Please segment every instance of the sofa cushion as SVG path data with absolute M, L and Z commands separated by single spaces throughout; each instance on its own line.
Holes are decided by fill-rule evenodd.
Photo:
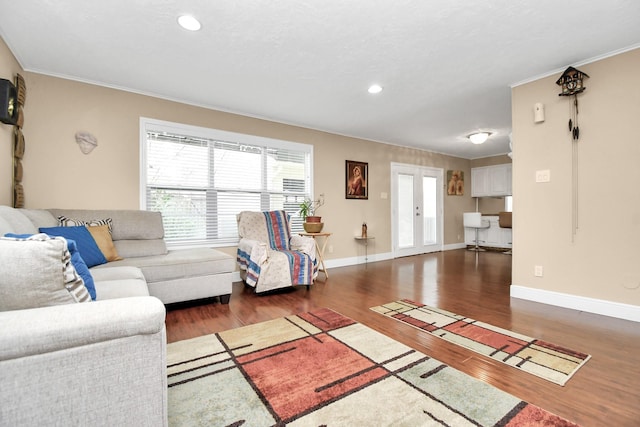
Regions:
M 91 298 L 82 280 L 71 263 L 71 256 L 65 239 L 58 237 L 52 238 L 43 234 L 37 234 L 26 239 L 10 238 L 4 237 L 0 238 L 0 258 L 3 262 L 0 266 L 0 311 L 24 309 L 81 302 L 90 302 Z
M 105 268 L 98 267 L 91 269 L 91 271 L 95 281 L 97 300 L 141 296 L 148 296 L 149 292 L 145 278 L 140 269 L 136 267 L 128 266 L 114 266 L 111 264 L 105 264 Z
M 171 280 L 175 279 L 210 275 L 235 271 L 235 261 L 233 257 L 220 251 L 209 248 L 194 248 L 169 251 L 166 255 L 128 258 L 101 266 L 97 267 L 91 271 L 99 270 L 108 266 L 134 266 L 139 267 L 149 283 Z
M 115 247 L 109 230 L 108 225 L 102 225 L 98 226 L 87 226 L 88 230 L 96 242 L 96 243 L 108 262 L 115 261 L 122 259 L 119 255 Z
M 77 226 L 75 227 L 41 227 L 40 232 L 45 233 L 51 236 L 60 236 L 74 240 L 77 244 L 78 250 L 89 268 L 98 265 L 106 263 L 107 260 L 96 243 L 95 239 L 91 235 L 85 226 Z
M 33 234 L 37 234 L 38 230 L 37 228 L 24 213 L 17 209 L 7 206 L 0 206 L 0 217 L 3 221 L 0 221 L 0 236 L 1 236 L 7 233 Z
M 23 208 L 18 210 L 30 219 L 31 223 L 37 228 L 44 227 L 54 227 L 59 225 L 58 221 L 48 210 L 40 209 L 27 209 Z

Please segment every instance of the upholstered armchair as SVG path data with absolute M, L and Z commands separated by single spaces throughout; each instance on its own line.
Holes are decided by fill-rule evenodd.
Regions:
M 238 244 L 237 259 L 240 269 L 241 277 L 247 285 L 254 287 L 257 293 L 298 285 L 311 285 L 318 274 L 316 259 L 315 243 L 312 238 L 292 234 L 290 229 L 288 213 L 281 211 L 256 212 L 244 211 L 237 215 L 238 229 L 240 240 Z

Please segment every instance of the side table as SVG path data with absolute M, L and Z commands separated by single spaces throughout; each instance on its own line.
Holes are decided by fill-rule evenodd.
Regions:
M 375 239 L 376 238 L 372 236 L 364 237 L 358 236 L 356 236 L 354 237 L 356 241 L 360 241 L 364 243 L 365 251 L 365 264 L 369 263 L 368 262 L 368 246 L 369 240 Z
M 328 279 L 328 273 L 324 261 L 324 252 L 327 245 L 328 240 L 332 233 L 322 232 L 317 233 L 313 233 L 301 232 L 300 235 L 302 236 L 313 237 L 315 244 L 320 266 L 319 266 L 318 270 L 323 272 L 325 275 L 325 279 Z M 321 246 L 318 243 L 318 237 L 323 237 L 324 239 Z

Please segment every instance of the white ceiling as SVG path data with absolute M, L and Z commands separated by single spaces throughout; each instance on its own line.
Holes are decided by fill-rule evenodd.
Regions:
M 511 121 L 510 86 L 530 79 L 561 72 L 569 65 L 575 66 L 606 55 L 640 45 L 640 0 L 548 0 L 526 1 L 502 0 L 285 0 L 271 1 L 249 0 L 0 0 L 0 34 L 25 70 L 87 82 L 289 124 L 398 145 L 417 147 L 470 159 L 507 153 Z M 202 22 L 202 30 L 192 33 L 177 26 L 177 15 L 190 13 Z M 484 145 L 475 146 L 464 137 L 477 129 L 495 132 Z M 367 94 L 367 87 L 376 82 L 385 88 L 379 95 Z

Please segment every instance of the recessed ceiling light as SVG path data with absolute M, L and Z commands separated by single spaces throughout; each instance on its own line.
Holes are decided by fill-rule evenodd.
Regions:
M 491 132 L 478 132 L 470 135 L 468 137 L 473 144 L 481 144 L 485 142 L 491 134 Z
M 371 85 L 368 89 L 368 92 L 372 94 L 376 94 L 381 92 L 383 88 L 379 85 L 377 84 L 373 84 L 375 85 Z
M 197 19 L 190 15 L 182 15 L 178 17 L 178 22 L 180 26 L 187 30 L 192 31 L 197 31 L 201 28 L 201 24 L 200 23 Z

